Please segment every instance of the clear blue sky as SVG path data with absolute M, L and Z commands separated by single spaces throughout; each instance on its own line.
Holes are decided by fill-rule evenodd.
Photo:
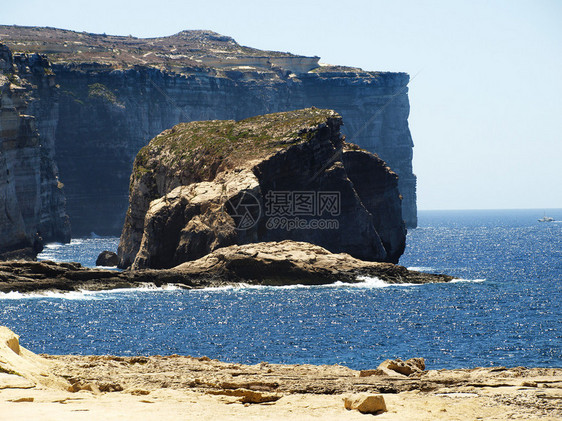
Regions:
M 168 1 L 140 0 L 129 2 L 119 0 L 73 1 L 26 0 L 2 5 L 0 23 L 57 27 L 82 31 L 144 37 L 170 35 L 185 29 L 208 29 L 233 37 L 241 44 L 259 48 L 320 56 L 323 62 L 361 67 L 367 70 L 404 71 L 417 76 L 410 84 L 410 126 L 415 145 L 414 171 L 418 176 L 418 202 L 421 209 L 521 208 L 562 208 L 562 1 L 552 0 L 457 1 L 305 0 L 261 1 L 247 0 Z

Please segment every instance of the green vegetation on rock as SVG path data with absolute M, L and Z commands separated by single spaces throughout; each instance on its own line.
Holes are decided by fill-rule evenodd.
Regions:
M 134 168 L 134 177 L 138 179 L 144 174 L 161 165 L 170 169 L 175 167 L 180 171 L 190 171 L 194 174 L 198 174 L 201 179 L 211 179 L 218 168 L 235 167 L 247 161 L 263 157 L 296 143 L 309 140 L 313 129 L 330 119 L 341 119 L 339 115 L 331 110 L 309 108 L 300 110 L 258 116 L 239 121 L 225 120 L 202 121 L 179 124 L 155 137 L 148 145 L 141 149 L 136 158 Z
M 101 98 L 101 99 L 114 104 L 119 104 L 117 98 L 113 92 L 108 88 L 104 85 L 100 83 L 96 83 L 88 85 L 89 90 L 88 95 L 89 98 Z
M 22 84 L 21 80 L 18 75 L 15 74 L 10 72 L 8 72 L 4 74 L 10 82 L 11 83 L 14 85 L 19 86 L 23 85 Z

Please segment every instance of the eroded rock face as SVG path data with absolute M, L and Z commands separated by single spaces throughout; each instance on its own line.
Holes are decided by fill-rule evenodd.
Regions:
M 161 198 L 152 201 L 146 214 L 140 249 L 134 258 L 133 268 L 167 268 L 175 266 L 186 261 L 198 259 L 218 248 L 234 244 L 238 241 L 257 242 L 258 236 L 255 230 L 236 231 L 236 223 L 228 213 L 225 205 L 230 201 L 237 201 L 240 196 L 248 193 L 255 197 L 260 197 L 260 187 L 257 177 L 249 170 L 221 173 L 213 182 L 202 182 L 176 188 Z M 135 233 L 135 227 L 128 225 L 129 231 Z M 127 242 L 121 241 L 120 250 L 122 245 Z
M 238 122 L 228 121 L 199 122 L 179 125 L 158 136 L 137 155 L 131 179 L 130 205 L 119 246 L 120 267 L 165 268 L 202 257 L 216 249 L 227 245 L 288 240 L 309 242 L 324 247 L 334 253 L 347 253 L 362 260 L 397 262 L 404 249 L 405 235 L 397 177 L 378 157 L 345 142 L 340 132 L 342 118 L 332 110 L 310 109 L 260 116 Z
M 67 209 L 76 235 L 89 235 L 92 231 L 104 235 L 118 235 L 122 229 L 127 206 L 130 170 L 136 154 L 151 138 L 180 122 L 219 119 L 244 119 L 255 115 L 314 106 L 336 110 L 346 121 L 343 131 L 350 141 L 379 156 L 398 174 L 404 218 L 408 226 L 416 226 L 416 181 L 412 168 L 412 140 L 409 129 L 408 75 L 404 73 L 370 72 L 355 68 L 319 65 L 317 57 L 304 57 L 286 53 L 260 51 L 238 45 L 232 38 L 205 31 L 185 31 L 169 37 L 146 39 L 79 33 L 51 28 L 26 28 L 14 26 L 1 26 L 2 40 L 17 48 L 47 53 L 60 88 L 58 98 L 42 90 L 38 103 L 44 112 L 35 113 L 38 128 L 43 137 L 50 132 L 56 144 L 56 157 L 67 200 Z
M 14 257 L 12 252 L 16 251 L 17 257 L 33 257 L 41 249 L 41 241 L 70 241 L 70 227 L 68 218 L 65 212 L 65 203 L 48 139 L 44 143 L 35 126 L 35 117 L 26 113 L 33 110 L 33 96 L 39 89 L 47 90 L 55 88 L 48 76 L 49 65 L 38 56 L 19 55 L 14 57 L 8 48 L 0 44 L 0 205 L 0 253 L 8 257 Z M 35 83 L 42 84 L 40 88 Z
M 352 182 L 355 190 L 366 208 L 373 217 L 373 223 L 387 252 L 387 260 L 396 263 L 404 251 L 406 231 L 402 217 L 401 209 L 403 209 L 401 194 L 397 195 L 398 177 L 383 161 L 373 154 L 367 154 L 361 151 L 346 150 L 343 154 L 343 161 L 347 175 Z

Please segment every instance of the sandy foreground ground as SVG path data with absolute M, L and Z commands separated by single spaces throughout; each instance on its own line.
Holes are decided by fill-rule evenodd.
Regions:
M 16 334 L 0 326 L 0 420 L 271 420 L 496 420 L 529 419 L 562 420 L 562 368 L 509 368 L 499 367 L 458 370 L 421 371 L 406 375 L 388 369 L 362 373 L 342 366 L 282 365 L 263 363 L 255 365 L 231 364 L 208 359 L 183 356 L 122 357 L 106 356 L 37 356 L 19 345 Z M 388 411 L 373 415 L 345 409 L 343 398 L 361 393 L 382 394 Z

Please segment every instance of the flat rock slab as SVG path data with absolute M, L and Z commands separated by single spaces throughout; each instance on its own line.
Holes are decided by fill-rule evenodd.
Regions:
M 35 383 L 18 375 L 3 373 L 0 372 L 0 389 L 26 389 L 35 387 Z

